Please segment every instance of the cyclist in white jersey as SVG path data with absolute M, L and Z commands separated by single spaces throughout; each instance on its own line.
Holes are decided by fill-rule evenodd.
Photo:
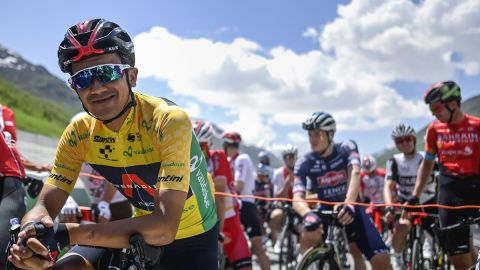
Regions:
M 272 180 L 274 196 L 280 198 L 292 198 L 293 196 L 292 192 L 293 186 L 294 173 L 293 172 L 296 160 L 297 160 L 298 152 L 297 148 L 291 144 L 287 144 L 282 150 L 281 154 L 285 165 L 281 167 L 274 170 L 273 178 Z M 275 243 L 274 251 L 280 251 L 280 245 L 276 241 L 277 235 L 281 230 L 283 214 L 283 210 L 280 208 L 276 208 L 271 212 L 270 217 L 270 226 L 272 234 L 272 238 Z
M 424 157 L 423 153 L 416 150 L 416 144 L 415 131 L 411 126 L 401 123 L 392 130 L 392 138 L 395 142 L 396 146 L 401 153 L 396 154 L 387 161 L 384 194 L 384 199 L 387 204 L 396 203 L 404 203 L 409 200 L 415 186 L 416 179 L 419 166 Z M 394 253 L 394 263 L 395 269 L 404 269 L 403 256 L 403 252 L 407 244 L 407 237 L 412 225 L 409 219 L 403 217 L 395 224 L 392 239 L 392 246 Z M 420 198 L 420 204 L 426 204 L 435 203 L 435 190 L 432 176 Z M 395 212 L 395 207 L 386 207 L 385 221 L 388 223 L 394 222 Z M 429 230 L 429 222 L 425 220 L 423 225 Z M 429 207 L 428 212 L 433 210 Z

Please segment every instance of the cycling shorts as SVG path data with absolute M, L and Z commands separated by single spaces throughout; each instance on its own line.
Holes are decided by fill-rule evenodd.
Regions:
M 224 245 L 224 250 L 227 257 L 234 269 L 239 269 L 245 267 L 252 267 L 251 254 L 250 250 L 241 224 L 238 215 L 236 215 L 224 220 L 224 227 L 223 231 L 226 237 L 230 238 L 230 242 Z
M 365 212 L 364 207 L 355 206 L 355 216 L 353 222 L 345 226 L 347 236 L 349 243 L 354 242 L 369 261 L 376 255 L 379 254 L 388 254 L 389 250 L 383 241 L 379 233 L 372 222 L 369 216 Z M 324 222 L 324 231 L 327 232 L 328 230 L 328 222 Z M 326 237 L 326 233 L 324 236 Z
M 480 176 L 472 176 L 460 179 L 454 176 L 440 174 L 439 179 L 439 204 L 450 206 L 473 205 L 480 205 L 480 199 L 479 195 L 480 189 Z M 470 250 L 470 229 L 468 226 L 453 230 L 444 232 L 441 236 L 444 241 L 444 247 L 449 255 L 458 255 L 468 253 Z M 441 208 L 439 209 L 440 223 L 441 227 L 443 227 L 455 224 L 468 217 L 474 217 L 478 216 L 478 209 L 471 209 L 449 210 Z
M 250 202 L 242 201 L 242 204 L 240 214 L 241 214 L 240 218 L 246 232 L 249 237 L 250 238 L 258 236 L 262 236 L 262 232 L 261 225 L 259 220 L 259 216 L 256 205 L 255 204 Z
M 150 269 L 169 270 L 188 270 L 193 268 L 203 270 L 218 269 L 218 225 L 208 231 L 198 235 L 182 239 L 176 240 L 170 244 L 163 246 L 163 252 L 158 264 Z M 76 245 L 68 253 L 78 254 L 86 260 L 89 261 L 96 270 L 101 270 L 108 269 L 114 253 L 118 253 L 119 249 L 109 249 Z M 63 263 L 68 263 L 68 256 Z M 63 262 L 62 258 L 59 262 Z

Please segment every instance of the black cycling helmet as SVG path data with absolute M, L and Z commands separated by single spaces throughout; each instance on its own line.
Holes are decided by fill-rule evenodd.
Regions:
M 438 103 L 439 102 L 443 104 L 450 114 L 449 118 L 448 123 L 451 123 L 455 110 L 455 109 L 450 107 L 447 103 L 451 101 L 457 101 L 459 105 L 461 101 L 461 90 L 459 86 L 453 81 L 446 81 L 442 82 L 438 82 L 429 87 L 425 93 L 424 100 L 426 104 Z
M 438 82 L 432 85 L 426 90 L 424 98 L 425 103 L 428 104 L 439 102 L 444 103 L 454 100 L 461 102 L 461 90 L 459 86 L 453 81 L 445 81 L 443 82 Z
M 117 24 L 103 19 L 93 19 L 75 25 L 69 28 L 65 36 L 58 49 L 58 62 L 62 72 L 71 74 L 71 64 L 92 56 L 110 53 L 117 53 L 120 57 L 123 64 L 127 64 L 133 67 L 135 63 L 134 45 L 129 35 Z

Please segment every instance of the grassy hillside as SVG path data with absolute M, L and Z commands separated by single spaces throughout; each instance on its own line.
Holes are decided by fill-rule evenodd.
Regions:
M 470 98 L 462 103 L 462 110 L 468 114 L 480 117 L 480 95 Z M 398 152 L 396 148 L 389 148 L 377 154 L 377 163 L 379 167 L 384 167 L 388 159 L 394 154 Z M 416 133 L 417 143 L 417 149 L 424 150 L 424 138 L 426 131 L 427 125 L 420 130 Z M 433 122 L 433 115 L 432 120 Z
M 18 129 L 54 137 L 59 137 L 68 123 L 72 114 L 53 102 L 38 98 L 30 94 L 26 91 L 17 87 L 0 77 L 0 103 L 9 107 L 14 111 Z

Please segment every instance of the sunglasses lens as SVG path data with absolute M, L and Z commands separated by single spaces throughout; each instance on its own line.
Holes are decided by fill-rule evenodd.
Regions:
M 114 64 L 110 64 L 108 65 L 101 65 L 90 68 L 85 69 L 78 72 L 72 76 L 69 80 L 70 85 L 73 89 L 78 90 L 85 89 L 90 87 L 94 77 L 103 84 L 120 79 L 123 74 L 123 70 L 129 66 Z

